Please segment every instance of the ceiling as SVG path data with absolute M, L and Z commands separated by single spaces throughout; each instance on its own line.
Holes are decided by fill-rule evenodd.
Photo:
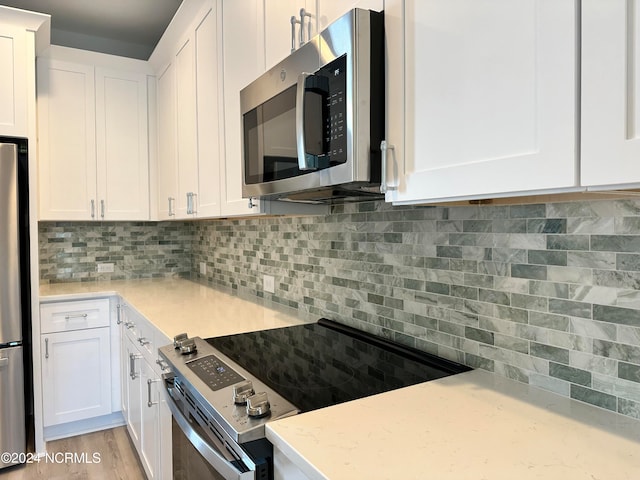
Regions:
M 0 5 L 4 5 L 51 15 L 51 40 L 52 44 L 147 60 L 164 31 L 183 0 L 0 0 Z

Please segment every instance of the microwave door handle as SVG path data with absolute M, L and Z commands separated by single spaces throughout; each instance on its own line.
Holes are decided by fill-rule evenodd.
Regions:
M 296 140 L 298 159 L 298 168 L 303 171 L 312 170 L 316 169 L 308 163 L 307 158 L 304 131 L 304 111 L 305 85 L 306 79 L 312 74 L 306 73 L 301 73 L 298 77 L 296 95 Z

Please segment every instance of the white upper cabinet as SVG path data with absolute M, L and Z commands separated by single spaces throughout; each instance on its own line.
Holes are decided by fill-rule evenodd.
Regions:
M 235 0 L 222 2 L 222 28 L 224 51 L 223 55 L 224 93 L 224 118 L 225 162 L 222 170 L 221 189 L 221 215 L 246 215 L 260 213 L 259 206 L 250 207 L 248 200 L 242 197 L 242 134 L 240 100 L 240 90 L 265 71 L 263 21 L 262 0 Z
M 79 63 L 41 56 L 38 60 L 38 82 L 37 86 L 40 220 L 149 220 L 149 173 L 147 99 L 147 73 L 96 65 L 87 62 Z M 99 54 L 85 53 L 78 54 L 85 60 L 105 58 Z M 64 49 L 64 56 L 73 56 L 72 49 Z
M 180 219 L 194 214 L 193 201 L 193 196 L 197 191 L 198 167 L 196 119 L 196 99 L 195 70 L 195 46 L 192 32 L 181 43 L 174 60 L 176 77 L 176 122 L 178 145 L 177 153 L 178 171 L 178 196 L 176 204 L 176 214 Z
M 177 145 L 176 126 L 176 107 L 175 66 L 171 62 L 157 77 L 157 81 L 158 149 L 157 159 L 158 197 L 158 219 L 163 220 L 175 218 L 178 183 Z
M 197 109 L 198 185 L 196 203 L 198 217 L 208 217 L 220 215 L 220 179 L 221 157 L 224 152 L 221 133 L 223 128 L 222 70 L 219 66 L 219 61 L 222 57 L 222 46 L 218 38 L 219 13 L 215 5 L 197 26 L 194 34 L 195 46 Z
M 147 79 L 145 74 L 122 72 L 110 69 L 96 68 L 96 138 L 97 160 L 97 198 L 100 202 L 100 218 L 111 220 L 144 220 L 149 218 L 149 179 L 147 105 Z
M 271 1 L 264 1 L 264 46 L 266 70 L 282 60 L 292 52 L 292 48 L 298 49 L 300 44 L 307 41 L 325 28 L 332 22 L 353 8 L 360 8 L 378 11 L 383 10 L 384 0 L 285 0 Z M 301 25 L 301 9 L 305 9 L 304 26 Z M 294 17 L 295 24 L 292 31 L 291 17 Z
M 382 11 L 384 7 L 384 0 L 318 0 L 317 5 L 318 15 L 317 26 L 319 31 L 324 30 L 328 25 L 353 8 L 367 9 L 377 11 Z
M 577 185 L 576 151 L 577 89 L 576 0 L 487 0 L 386 0 L 385 5 L 385 26 L 387 38 L 387 141 L 396 148 L 389 151 L 388 183 L 393 189 L 387 195 L 388 202 L 405 203 L 524 194 L 531 191 L 567 190 Z
M 28 95 L 27 66 L 28 61 L 34 61 L 33 51 L 30 60 L 27 54 L 27 33 L 25 29 L 10 25 L 0 24 L 0 61 L 3 65 L 0 69 L 0 135 L 26 137 L 28 133 L 27 116 Z
M 290 54 L 293 48 L 299 48 L 301 41 L 306 42 L 311 37 L 317 34 L 317 5 L 315 0 L 286 0 L 270 1 L 266 0 L 264 4 L 264 31 L 265 35 L 264 48 L 266 59 L 266 69 L 270 68 Z M 305 27 L 301 30 L 301 9 L 305 9 L 306 14 L 303 19 Z M 293 33 L 291 20 L 293 16 L 297 22 L 293 26 Z
M 95 218 L 97 192 L 96 176 L 95 113 L 95 87 L 94 70 L 92 66 L 75 64 L 41 57 L 38 61 L 37 87 L 39 154 L 39 180 L 40 220 L 84 220 Z
M 158 219 L 214 217 L 220 214 L 220 141 L 222 133 L 220 101 L 221 89 L 219 54 L 221 47 L 218 37 L 218 2 L 207 2 L 178 38 L 177 33 L 169 32 L 177 37 L 174 43 L 170 38 L 154 56 L 165 59 L 164 64 L 157 76 L 158 134 Z
M 636 186 L 640 181 L 640 46 L 637 39 L 640 28 L 640 4 L 631 0 L 582 0 L 582 45 L 581 172 L 581 183 L 586 186 L 607 187 Z

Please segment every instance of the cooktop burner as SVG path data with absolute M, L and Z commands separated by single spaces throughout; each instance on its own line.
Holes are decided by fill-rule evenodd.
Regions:
M 318 323 L 212 338 L 205 340 L 211 345 L 279 393 L 302 411 L 308 411 L 439 378 L 469 370 L 469 368 L 414 349 L 408 348 L 327 320 L 322 319 Z

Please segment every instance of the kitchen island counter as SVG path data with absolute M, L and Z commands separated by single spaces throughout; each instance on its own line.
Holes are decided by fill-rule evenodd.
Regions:
M 468 372 L 338 405 L 269 423 L 266 436 L 284 456 L 285 464 L 293 465 L 311 479 L 383 479 L 458 480 L 462 479 L 487 480 L 537 479 L 546 480 L 635 480 L 640 478 L 640 422 L 620 415 L 480 370 Z
M 154 279 L 128 280 L 105 282 L 81 282 L 46 284 L 40 286 L 40 302 L 73 300 L 120 295 L 128 305 L 134 308 L 169 338 L 183 332 L 204 338 L 293 325 L 306 322 L 298 312 L 272 303 L 262 302 L 258 299 L 243 298 L 230 291 L 228 292 L 180 278 L 169 278 L 165 279 Z

